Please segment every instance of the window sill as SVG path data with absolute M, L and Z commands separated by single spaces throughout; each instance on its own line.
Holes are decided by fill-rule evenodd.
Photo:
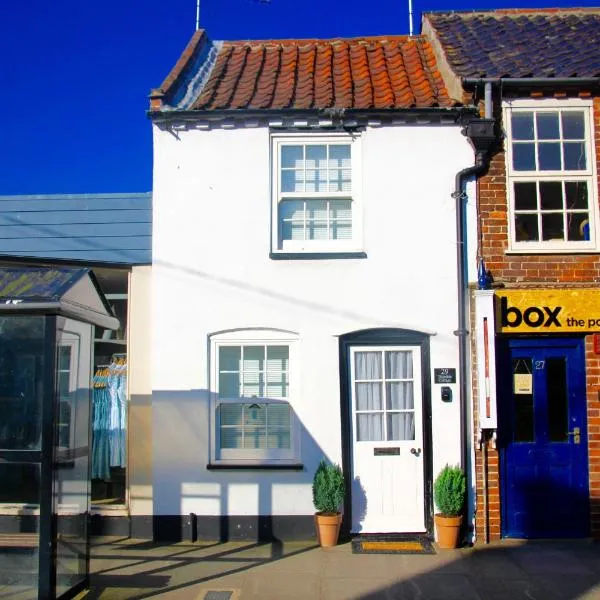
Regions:
M 278 464 L 274 463 L 268 464 L 250 463 L 246 464 L 226 462 L 220 462 L 216 463 L 208 463 L 206 467 L 208 471 L 213 470 L 275 470 L 279 471 L 283 470 L 294 471 L 300 471 L 304 470 L 304 465 L 301 463 L 290 463 Z
M 273 260 L 302 260 L 347 259 L 363 259 L 367 258 L 367 253 L 360 251 L 354 252 L 271 252 L 268 257 Z

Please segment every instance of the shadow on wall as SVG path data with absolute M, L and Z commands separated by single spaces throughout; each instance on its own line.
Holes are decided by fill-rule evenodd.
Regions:
M 207 390 L 193 390 L 188 392 L 154 391 L 153 396 L 153 498 L 152 539 L 159 541 L 169 541 L 205 539 L 225 541 L 232 539 L 276 540 L 281 538 L 290 539 L 311 539 L 314 535 L 312 496 L 312 479 L 319 462 L 326 453 L 293 411 L 291 416 L 297 433 L 300 437 L 298 463 L 287 467 L 236 467 L 216 465 L 211 454 L 211 440 L 214 433 L 214 417 L 211 413 L 211 393 Z M 257 398 L 241 398 L 253 404 Z

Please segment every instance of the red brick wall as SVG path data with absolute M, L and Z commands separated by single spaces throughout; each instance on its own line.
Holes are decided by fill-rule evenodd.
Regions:
M 508 224 L 505 156 L 502 148 L 493 156 L 488 173 L 478 181 L 479 251 L 492 275 L 496 284 L 503 284 L 507 287 L 600 287 L 600 254 L 535 254 L 527 255 L 506 253 L 508 246 Z M 590 486 L 591 516 L 593 537 L 600 537 L 600 357 L 593 353 L 593 336 L 586 336 L 586 357 Z M 500 538 L 500 504 L 498 462 L 498 452 L 488 444 L 488 467 L 487 472 L 489 539 Z M 477 496 L 476 531 L 478 541 L 484 540 L 483 463 L 483 454 L 475 439 L 476 485 Z M 594 129 L 597 164 L 595 169 L 600 173 L 600 97 L 594 99 Z M 473 368 L 473 397 L 477 399 L 477 383 L 476 364 Z M 477 429 L 477 406 L 474 411 L 475 433 Z M 496 118 L 501 114 L 498 109 Z M 472 345 L 474 357 L 474 339 Z

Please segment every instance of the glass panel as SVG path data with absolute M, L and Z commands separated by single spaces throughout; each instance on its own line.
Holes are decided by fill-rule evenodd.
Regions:
M 281 180 L 282 192 L 304 192 L 304 170 L 283 170 L 281 174 Z
M 279 207 L 279 215 L 281 230 L 281 240 L 300 240 L 304 239 L 304 210 L 305 204 L 303 200 L 285 200 L 280 202 Z
M 343 145 L 329 145 L 329 168 L 332 169 L 351 169 L 351 148 L 349 144 L 345 144 Z
M 383 413 L 373 413 L 371 414 L 357 414 L 357 441 L 383 441 Z
M 288 404 L 269 404 L 267 407 L 267 421 L 268 425 L 267 440 L 267 447 L 270 449 L 290 449 L 290 409 Z
M 267 361 L 266 365 L 267 373 L 267 397 L 278 398 L 288 397 L 288 383 L 287 374 L 289 359 L 289 348 L 286 346 L 267 346 Z
M 328 209 L 326 200 L 310 200 L 306 202 L 306 209 L 307 219 L 327 221 Z
M 550 182 L 544 181 L 539 182 L 540 202 L 541 210 L 561 210 L 563 207 L 562 184 L 560 181 L 554 181 Z
M 381 352 L 357 352 L 355 355 L 355 380 L 366 380 L 381 379 L 382 377 Z
M 330 239 L 347 240 L 352 239 L 352 222 L 347 222 L 337 221 L 330 224 Z
M 568 241 L 589 241 L 589 217 L 587 212 L 583 213 L 567 213 L 568 233 Z
M 307 239 L 314 240 L 325 240 L 329 239 L 328 230 L 328 226 L 327 221 L 307 221 L 306 228 L 306 235 Z
M 546 380 L 547 392 L 548 424 L 549 440 L 555 442 L 564 442 L 568 441 L 568 401 L 566 371 L 566 362 L 564 357 L 548 358 L 546 361 Z
M 535 182 L 514 182 L 514 192 L 515 210 L 537 210 L 537 191 Z
M 0 597 L 8 599 L 16 599 L 37 600 L 38 596 L 39 542 L 39 517 L 35 515 L 27 516 L 19 516 L 19 528 L 17 533 L 0 534 Z M 32 504 L 38 507 L 40 500 L 40 464 L 0 463 L 0 502 L 11 502 Z M 10 538 L 12 544 L 2 544 L 1 540 L 5 534 Z
M 240 397 L 240 377 L 239 373 L 220 373 L 219 378 L 219 398 L 236 398 Z
M 247 449 L 266 449 L 266 426 L 267 410 L 265 404 L 252 404 L 250 405 L 244 405 L 243 418 L 243 426 L 244 442 L 243 447 Z
M 306 145 L 306 169 L 327 169 L 327 145 Z
M 537 129 L 537 137 L 541 140 L 543 139 L 548 140 L 550 139 L 555 140 L 560 138 L 559 127 L 558 112 L 554 112 L 552 113 L 539 113 L 536 115 Z
M 565 182 L 566 203 L 567 209 L 587 209 L 588 205 L 587 182 L 570 181 Z
M 517 213 L 515 216 L 515 229 L 516 241 L 539 241 L 538 224 L 538 219 L 537 214 L 529 214 Z
M 289 430 L 285 430 L 277 431 L 270 430 L 267 434 L 267 449 L 276 449 L 281 450 L 290 449 L 291 445 L 291 439 Z
M 387 437 L 388 441 L 393 441 L 414 440 L 415 436 L 414 413 L 387 413 Z
M 412 352 L 408 351 L 387 351 L 385 354 L 385 366 L 386 378 L 391 379 L 410 379 L 413 377 L 412 362 Z
M 564 170 L 585 170 L 587 167 L 585 149 L 585 142 L 569 142 L 567 143 L 563 143 L 564 159 Z
M 221 449 L 242 449 L 242 444 L 243 436 L 241 427 L 237 428 L 231 427 L 226 428 L 222 428 L 220 431 L 220 445 Z
M 219 349 L 219 368 L 220 372 L 230 371 L 239 372 L 241 363 L 241 346 L 221 346 Z
M 44 316 L 6 316 L 0 318 L 0 330 L 2 337 L 2 344 L 0 348 L 0 449 L 15 450 L 41 450 L 41 417 L 43 397 L 44 343 Z
M 516 140 L 534 140 L 533 112 L 513 112 L 511 116 L 511 120 L 512 138 Z
M 547 214 L 542 214 L 542 240 L 564 240 L 564 220 L 563 213 L 549 213 Z
M 243 405 L 238 403 L 224 403 L 220 405 L 220 418 L 221 426 L 240 426 L 242 421 Z
M 281 147 L 281 164 L 282 168 L 303 169 L 303 145 L 285 145 Z
M 538 148 L 538 158 L 539 170 L 544 171 L 561 170 L 561 147 L 560 143 L 539 143 Z
M 382 397 L 382 383 L 356 383 L 356 406 L 358 411 L 369 410 L 382 410 L 383 406 Z
M 535 144 L 514 143 L 512 147 L 513 151 L 513 169 L 519 171 L 529 171 L 536 170 L 535 157 Z
M 260 396 L 264 395 L 265 346 L 243 346 L 243 372 L 242 395 L 247 397 Z
M 70 355 L 70 384 L 66 383 L 66 394 L 59 399 L 69 405 L 69 418 L 67 422 L 70 438 L 67 447 L 63 446 L 59 435 L 55 449 L 57 461 L 54 473 L 53 497 L 57 542 L 56 569 L 56 589 L 58 597 L 85 579 L 88 568 L 88 521 L 90 498 L 90 427 L 91 391 L 90 387 L 91 371 L 91 346 L 92 326 L 89 324 L 87 336 L 78 329 L 78 333 L 60 332 L 58 355 Z M 112 433 L 111 444 L 113 452 L 111 456 L 120 466 L 125 467 L 125 428 L 120 426 L 126 417 L 119 410 Z M 60 366 L 65 363 L 59 358 L 56 365 Z
M 515 442 L 533 442 L 535 438 L 534 421 L 534 405 L 532 369 L 532 358 L 512 359 L 513 386 L 514 425 L 513 428 Z M 523 376 L 519 382 L 518 376 Z M 523 385 L 523 379 L 526 379 Z
M 410 409 L 414 409 L 414 403 L 413 382 L 386 382 L 387 406 L 387 410 Z
M 584 113 L 581 111 L 563 111 L 561 115 L 563 134 L 563 139 L 572 139 L 581 140 L 585 139 L 585 126 Z

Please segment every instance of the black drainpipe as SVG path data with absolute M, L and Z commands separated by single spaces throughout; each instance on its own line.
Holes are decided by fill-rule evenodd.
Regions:
M 458 317 L 458 329 L 453 333 L 459 337 L 459 374 L 460 384 L 459 391 L 460 413 L 460 437 L 462 453 L 461 460 L 461 466 L 467 475 L 468 456 L 466 435 L 468 430 L 467 421 L 467 383 L 468 379 L 467 364 L 467 341 L 469 333 L 467 326 L 467 308 L 466 295 L 467 294 L 465 224 L 466 219 L 465 210 L 467 196 L 463 189 L 464 182 L 469 177 L 483 173 L 489 166 L 491 148 L 495 142 L 495 121 L 491 118 L 471 120 L 464 127 L 462 132 L 469 140 L 475 151 L 475 164 L 458 172 L 455 178 L 455 190 L 452 195 L 456 202 L 457 261 Z

